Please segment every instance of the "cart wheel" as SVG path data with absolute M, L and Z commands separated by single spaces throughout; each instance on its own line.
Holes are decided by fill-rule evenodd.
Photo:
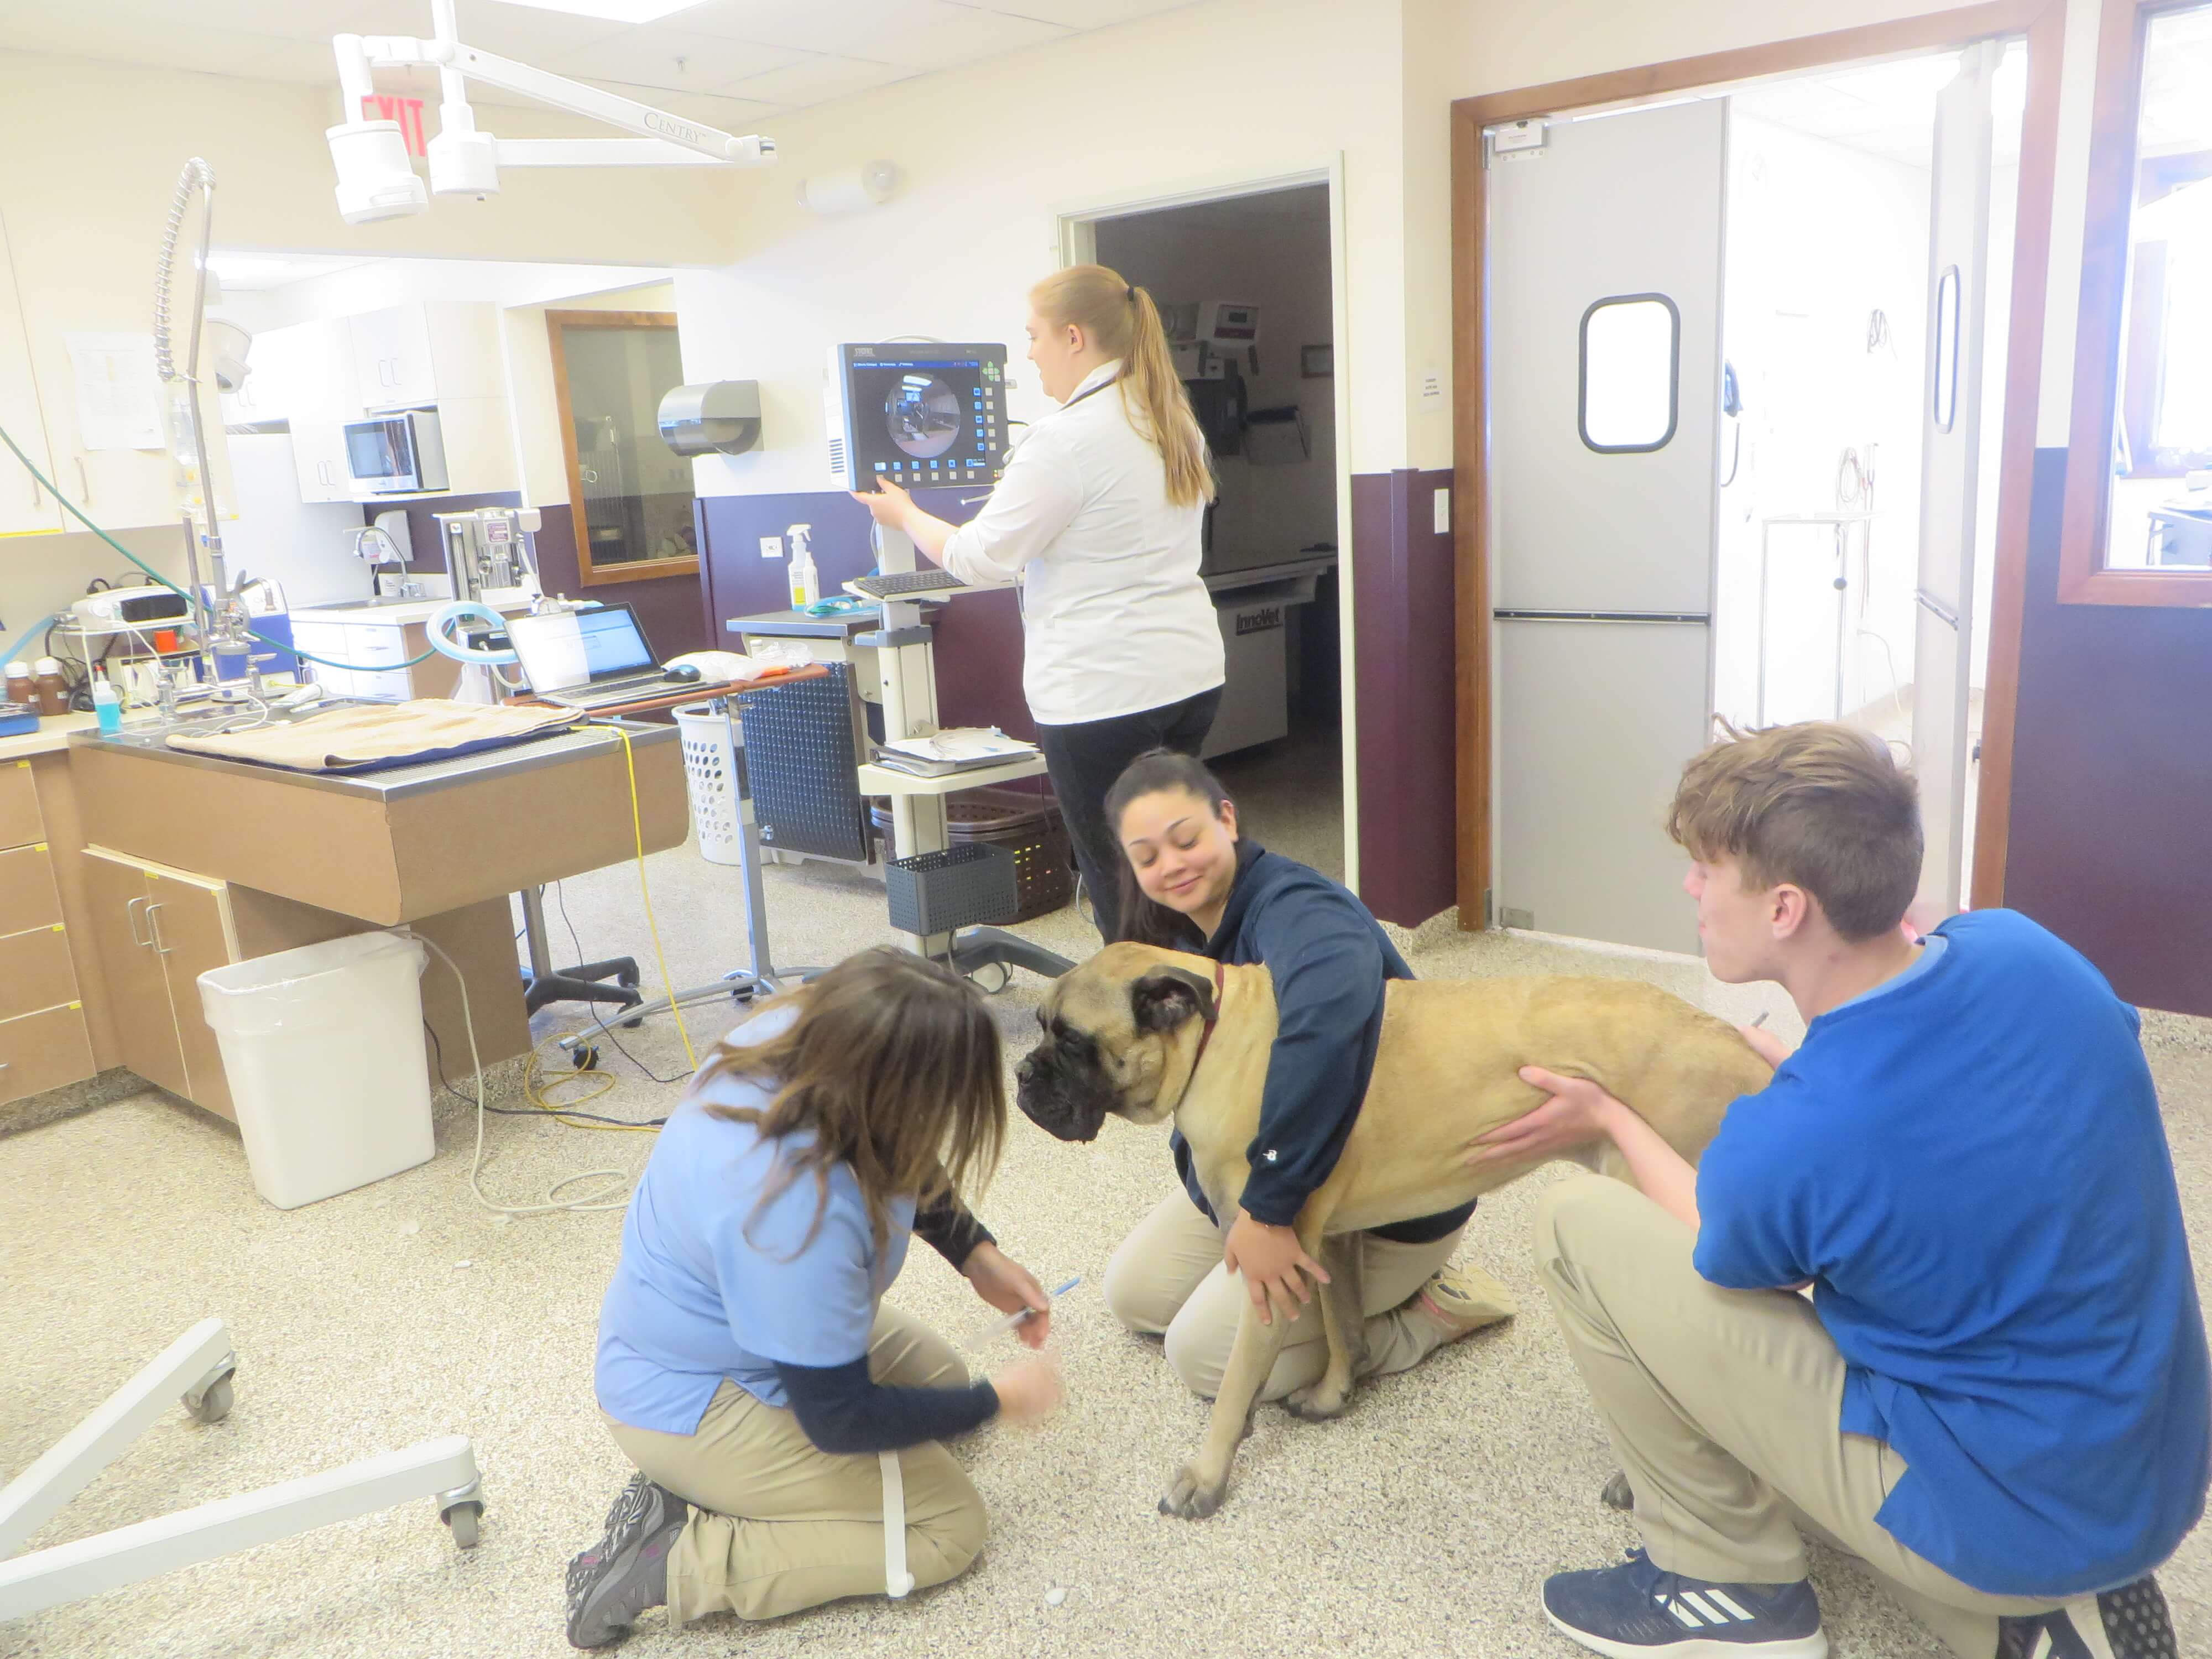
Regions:
M 183 1403 L 189 1414 L 202 1424 L 210 1424 L 222 1420 L 230 1411 L 234 1400 L 232 1372 L 225 1371 L 203 1389 L 183 1395 Z
M 577 1072 L 586 1072 L 598 1069 L 600 1058 L 600 1050 L 594 1045 L 580 1045 L 571 1052 L 572 1066 Z
M 441 1510 L 441 1518 L 448 1526 L 456 1546 L 462 1549 L 473 1549 L 477 1546 L 480 1535 L 479 1521 L 483 1505 L 476 1501 L 465 1501 Z

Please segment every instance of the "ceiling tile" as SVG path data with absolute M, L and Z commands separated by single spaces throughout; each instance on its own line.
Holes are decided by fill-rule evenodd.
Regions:
M 697 93 L 672 92 L 631 83 L 594 80 L 587 84 L 718 128 L 740 137 L 753 131 L 759 122 L 780 111 L 778 106 L 753 99 Z
M 942 0 L 810 0 L 803 7 L 785 0 L 708 0 L 669 21 L 701 33 L 888 63 L 915 70 L 935 70 L 1058 39 L 1073 32 L 1060 25 Z
M 296 83 L 325 80 L 336 90 L 337 71 L 328 43 L 192 27 L 169 30 L 128 18 L 73 15 L 57 11 L 11 15 L 0 21 L 0 48 L 76 57 L 150 67 Z
M 719 90 L 738 96 L 766 100 L 787 107 L 801 107 L 861 93 L 916 74 L 915 70 L 896 65 L 838 57 L 816 56 L 805 58 L 786 67 L 728 84 Z
M 1145 16 L 1188 7 L 1196 0 L 968 0 L 975 9 L 1048 22 L 1077 30 L 1103 28 Z
M 801 60 L 802 54 L 786 48 L 727 40 L 653 26 L 640 26 L 589 46 L 544 55 L 533 61 L 550 72 L 686 92 L 710 92 L 734 82 Z

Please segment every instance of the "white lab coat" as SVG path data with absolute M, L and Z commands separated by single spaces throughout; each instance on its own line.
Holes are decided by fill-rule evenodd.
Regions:
M 1003 477 L 976 518 L 954 532 L 939 562 L 963 581 L 982 584 L 1023 580 L 1025 635 L 1024 692 L 1033 719 L 1048 726 L 1092 721 L 1173 704 L 1224 684 L 1224 653 L 1214 605 L 1200 576 L 1203 502 L 1178 507 L 1167 501 L 1164 465 L 1156 447 L 1133 428 L 1115 380 L 1121 364 L 1113 362 L 1091 373 L 1063 406 L 1035 423 L 1009 460 Z

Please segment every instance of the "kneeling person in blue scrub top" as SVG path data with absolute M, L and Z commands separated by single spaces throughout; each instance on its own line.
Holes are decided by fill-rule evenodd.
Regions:
M 1961 1659 L 2180 1659 L 2154 1571 L 2202 1516 L 2212 1455 L 2207 1344 L 2175 1180 L 2136 1015 L 2081 956 L 2023 915 L 1998 908 L 1957 915 L 1920 940 L 1901 927 L 1921 870 L 1923 840 L 1913 782 L 1876 738 L 1844 725 L 1808 723 L 1719 744 L 1689 764 L 1670 813 L 1711 972 L 1723 982 L 1778 981 L 1808 1023 L 1795 1053 L 1763 1030 L 1746 1034 L 1778 1066 L 1770 1087 L 1735 1102 L 1694 1170 L 1628 1108 L 1589 1083 L 1528 1067 L 1522 1077 L 1554 1093 L 1546 1106 L 1480 1139 L 1475 1156 L 1521 1159 L 1610 1140 L 1636 1184 L 1588 1175 L 1547 1188 L 1537 1208 L 1536 1259 L 1567 1345 L 1627 1474 L 1644 1544 L 1624 1565 L 1552 1577 L 1541 1601 L 1556 1631 L 1612 1659 L 1821 1659 L 1829 1652 L 1802 1540 L 1813 1535 L 1856 1555 Z
M 956 1577 L 980 1552 L 987 1526 L 982 1501 L 939 1441 L 991 1420 L 1033 1425 L 1058 1407 L 1062 1385 L 1049 1359 L 1024 1360 L 975 1382 L 949 1344 L 916 1321 L 879 1304 L 917 1235 L 947 1259 L 993 1308 L 1035 1312 L 1018 1328 L 1023 1342 L 1039 1348 L 1049 1335 L 1049 1301 L 1033 1277 L 1003 1255 L 957 1194 L 987 1176 L 1002 1143 L 1006 1115 L 999 1032 L 973 988 L 924 958 L 878 950 L 852 957 L 810 985 L 776 1000 L 723 1042 L 661 1133 L 626 1214 L 619 1265 L 602 1305 L 595 1392 L 615 1441 L 639 1471 L 614 1502 L 602 1540 L 572 1561 L 566 1583 L 568 1640 L 581 1649 L 618 1642 L 646 1609 L 665 1604 L 672 1625 L 722 1611 L 755 1620 L 887 1588 L 884 1453 L 896 1454 L 903 1492 L 905 1569 L 921 1588 Z

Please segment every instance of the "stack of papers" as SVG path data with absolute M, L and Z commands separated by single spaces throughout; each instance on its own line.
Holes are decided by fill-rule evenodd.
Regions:
M 890 741 L 878 747 L 875 763 L 914 776 L 935 777 L 1033 758 L 1041 753 L 1035 744 L 1009 738 L 995 727 L 965 727 L 944 730 L 933 734 Z

